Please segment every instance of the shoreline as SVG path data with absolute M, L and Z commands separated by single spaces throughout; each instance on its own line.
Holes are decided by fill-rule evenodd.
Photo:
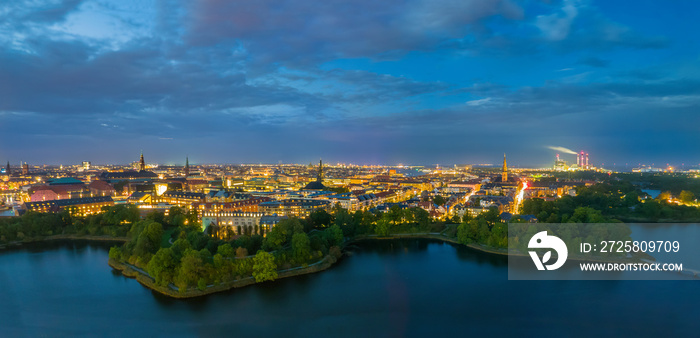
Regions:
M 108 265 L 126 277 L 135 279 L 143 286 L 162 295 L 178 299 L 195 298 L 256 284 L 258 284 L 252 276 L 222 283 L 217 285 L 209 285 L 203 292 L 197 288 L 191 288 L 182 293 L 172 284 L 165 287 L 157 285 L 154 280 L 146 271 L 127 263 L 108 259 Z M 357 236 L 345 242 L 343 248 L 356 242 L 378 240 L 413 239 L 437 240 L 455 245 L 467 247 L 484 253 L 505 256 L 516 256 L 527 257 L 527 255 L 515 253 L 509 253 L 507 249 L 500 249 L 474 243 L 466 244 L 459 243 L 456 239 L 445 236 L 439 233 L 419 233 L 413 234 L 406 233 L 402 234 L 392 234 L 388 236 L 368 235 Z M 25 244 L 67 240 L 71 241 L 118 242 L 124 243 L 128 241 L 128 237 L 110 237 L 103 235 L 99 236 L 57 235 L 12 242 L 0 246 L 0 250 L 19 248 Z M 285 270 L 278 270 L 278 276 L 275 280 L 324 271 L 334 265 L 345 253 L 341 253 L 338 258 L 328 254 L 320 260 L 305 267 L 298 267 Z M 602 258 L 598 259 L 594 258 L 582 259 L 570 256 L 570 260 L 598 262 L 640 262 L 641 258 L 629 258 L 618 260 L 613 260 Z
M 426 233 L 410 234 L 392 234 L 388 236 L 366 235 L 358 236 L 348 241 L 346 245 L 357 241 L 370 240 L 380 240 L 403 239 L 409 238 L 422 239 L 433 239 L 457 245 L 464 246 L 483 252 L 487 253 L 507 256 L 516 254 L 508 253 L 507 249 L 500 249 L 477 244 L 463 244 L 452 238 L 444 236 L 438 233 Z
M 210 285 L 203 291 L 196 288 L 191 288 L 182 293 L 171 285 L 165 287 L 156 284 L 154 278 L 141 269 L 126 263 L 108 259 L 108 265 L 112 268 L 121 272 L 123 276 L 135 279 L 143 286 L 162 295 L 178 299 L 183 299 L 199 297 L 243 287 L 255 284 L 258 284 L 252 276 L 222 283 L 217 285 Z M 278 270 L 278 277 L 273 282 L 281 279 L 286 278 L 319 272 L 328 269 L 341 258 L 330 255 L 326 255 L 324 258 L 305 267 L 300 267 L 283 270 Z M 259 282 L 262 283 L 271 281 Z
M 121 272 L 123 276 L 135 279 L 143 286 L 162 295 L 178 299 L 195 298 L 251 285 L 258 284 L 252 276 L 215 285 L 210 285 L 203 291 L 192 287 L 182 294 L 172 284 L 166 287 L 156 285 L 154 279 L 143 270 L 130 264 L 109 259 L 107 264 L 112 268 Z M 388 236 L 366 235 L 356 237 L 347 241 L 343 244 L 343 248 L 356 242 L 371 240 L 418 239 L 438 240 L 456 245 L 463 246 L 489 254 L 494 254 L 502 256 L 512 256 L 529 257 L 523 254 L 509 253 L 507 249 L 499 249 L 477 244 L 463 244 L 454 239 L 435 233 L 422 233 L 420 234 L 393 234 Z M 327 255 L 321 260 L 306 267 L 299 267 L 286 270 L 278 270 L 278 276 L 275 280 L 324 271 L 334 265 L 344 254 L 338 257 Z M 582 259 L 571 256 L 570 260 L 597 262 L 641 262 L 640 258 L 629 258 L 618 260 L 613 260 L 602 258 Z
M 48 242 L 64 240 L 77 241 L 111 242 L 119 242 L 124 243 L 130 240 L 126 237 L 113 237 L 105 235 L 96 236 L 92 235 L 62 235 L 54 235 L 42 237 L 35 237 L 19 241 L 10 242 L 0 245 L 0 251 L 19 248 L 26 244 L 34 244 L 44 242 Z
M 418 234 L 394 234 L 387 236 L 367 235 L 359 236 L 347 242 L 349 244 L 357 241 L 370 240 L 381 240 L 404 239 L 410 238 L 417 239 L 432 239 L 470 248 L 484 253 L 493 254 L 504 256 L 525 257 L 529 257 L 529 255 L 520 253 L 510 252 L 506 249 L 500 249 L 488 246 L 473 243 L 467 244 L 460 243 L 455 239 L 444 236 L 438 233 L 422 233 Z M 568 257 L 567 260 L 586 262 L 622 263 L 638 263 L 645 259 L 655 261 L 654 257 L 647 254 L 639 254 L 640 257 L 628 257 L 616 259 L 612 259 L 604 257 L 589 257 L 585 258 L 577 257 Z

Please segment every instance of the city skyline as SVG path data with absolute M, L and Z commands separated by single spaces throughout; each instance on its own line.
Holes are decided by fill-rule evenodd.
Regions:
M 593 164 L 697 165 L 700 155 L 691 145 L 699 144 L 700 79 L 698 25 L 692 16 L 700 5 L 691 1 L 669 5 L 657 2 L 613 3 L 598 1 L 401 1 L 379 4 L 369 1 L 319 4 L 310 2 L 58 1 L 12 2 L 0 6 L 0 161 L 52 164 L 133 162 L 133 153 L 143 148 L 151 162 L 179 164 L 190 153 L 193 163 L 309 163 L 318 159 L 365 164 L 497 163 L 504 151 L 513 165 L 539 167 L 552 164 L 558 146 L 589 153 Z

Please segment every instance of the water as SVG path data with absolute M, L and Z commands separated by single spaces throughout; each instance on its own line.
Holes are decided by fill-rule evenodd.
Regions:
M 642 189 L 642 192 L 644 192 L 650 195 L 651 198 L 656 198 L 661 192 L 661 190 L 647 189 Z
M 3 336 L 70 336 L 74 335 L 139 336 L 290 336 L 303 337 L 326 336 L 399 336 L 534 335 L 697 335 L 699 331 L 700 303 L 699 283 L 692 281 L 507 281 L 507 257 L 486 254 L 463 247 L 427 240 L 396 240 L 359 243 L 351 249 L 353 253 L 325 272 L 262 284 L 192 300 L 173 300 L 153 293 L 135 281 L 112 271 L 106 264 L 109 244 L 50 243 L 0 253 L 0 325 Z

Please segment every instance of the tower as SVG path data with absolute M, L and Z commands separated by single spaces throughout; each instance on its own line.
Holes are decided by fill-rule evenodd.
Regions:
M 190 169 L 189 165 L 188 156 L 186 158 L 186 163 L 184 169 L 184 171 L 185 177 L 189 176 Z
M 6 167 L 6 175 L 9 176 L 11 175 L 11 172 L 10 163 L 8 160 Z
M 144 159 L 143 152 L 141 152 L 139 166 L 139 170 L 141 171 L 145 171 L 146 168 Z
M 507 165 L 506 158 L 506 154 L 504 153 L 503 165 L 502 170 L 502 182 L 506 182 L 508 180 Z
M 317 182 L 322 182 L 323 176 L 323 170 L 322 159 L 320 159 L 319 166 L 319 170 L 317 176 Z
M 28 163 L 24 162 L 21 169 L 22 175 L 28 175 L 29 171 Z

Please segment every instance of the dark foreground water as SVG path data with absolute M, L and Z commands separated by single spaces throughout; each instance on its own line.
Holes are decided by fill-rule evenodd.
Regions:
M 661 336 L 700 336 L 700 284 L 696 281 L 507 281 L 507 257 L 489 255 L 466 248 L 427 240 L 368 241 L 354 246 L 351 254 L 327 271 L 234 290 L 193 300 L 175 300 L 156 295 L 133 280 L 116 273 L 106 264 L 109 245 L 77 243 L 44 244 L 0 253 L 0 336 L 62 336 L 85 335 L 114 336 L 205 336 L 258 337 L 281 336 L 311 337 L 348 336 L 465 336 L 476 334 L 486 336 L 514 335 L 617 336 L 622 335 Z

